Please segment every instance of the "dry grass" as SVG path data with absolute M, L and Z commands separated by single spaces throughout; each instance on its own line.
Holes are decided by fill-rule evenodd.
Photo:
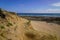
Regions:
M 55 35 L 51 35 L 50 34 L 49 35 L 47 34 L 47 35 L 44 35 L 44 34 L 41 35 L 41 34 L 35 34 L 35 33 L 33 33 L 33 32 L 31 33 L 31 32 L 27 32 L 27 33 L 25 33 L 25 34 L 27 38 L 31 39 L 31 40 L 57 40 L 57 37 Z M 43 35 L 43 36 L 42 36 Z
M 52 35 L 47 33 L 41 32 L 39 32 L 33 29 L 26 29 L 25 36 L 30 40 L 57 40 L 57 39 L 56 35 Z

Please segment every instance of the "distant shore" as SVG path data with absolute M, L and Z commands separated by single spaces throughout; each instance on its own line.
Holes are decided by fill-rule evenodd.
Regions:
M 49 23 L 55 23 L 60 25 L 60 17 L 53 17 L 41 16 L 20 16 L 20 17 L 30 20 L 41 21 L 45 21 Z

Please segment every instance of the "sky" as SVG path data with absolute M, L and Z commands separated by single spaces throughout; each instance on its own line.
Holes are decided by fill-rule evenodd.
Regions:
M 16 12 L 19 13 L 60 13 L 60 0 L 0 0 L 0 8 L 4 9 L 8 11 Z

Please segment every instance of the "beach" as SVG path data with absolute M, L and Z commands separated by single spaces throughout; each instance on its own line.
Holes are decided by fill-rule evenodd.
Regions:
M 56 34 L 58 39 L 60 40 L 60 25 L 52 23 L 43 22 L 39 21 L 32 21 L 31 23 L 33 27 L 35 30 L 45 32 L 53 35 L 54 32 Z
M 30 16 L 26 17 L 23 16 L 23 18 L 25 18 L 29 20 L 31 20 L 31 24 L 34 29 L 41 32 L 47 33 L 52 35 L 56 35 L 58 40 L 60 40 L 60 23 L 59 19 L 60 19 L 59 17 L 55 18 L 57 17 L 50 17 L 52 18 L 48 17 L 28 17 Z M 57 21 L 57 19 L 58 19 L 58 20 Z M 59 24 L 58 25 L 58 23 L 59 23 Z

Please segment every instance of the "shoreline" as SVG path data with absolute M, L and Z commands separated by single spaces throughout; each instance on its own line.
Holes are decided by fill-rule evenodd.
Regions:
M 44 21 L 48 23 L 52 23 L 59 24 L 60 26 L 60 17 L 50 17 L 38 16 L 19 16 L 21 17 L 29 20 L 36 21 Z

